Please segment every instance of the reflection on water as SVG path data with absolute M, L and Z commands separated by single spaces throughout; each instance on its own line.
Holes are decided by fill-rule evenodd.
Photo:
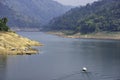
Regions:
M 108 40 L 103 40 L 83 39 L 77 39 L 63 38 L 56 36 L 38 32 L 20 32 L 19 34 L 41 42 L 46 46 L 44 46 L 36 48 L 40 50 L 40 54 L 39 55 L 23 56 L 7 56 L 7 58 L 3 56 L 0 59 L 0 65 L 2 65 L 2 67 L 0 67 L 0 76 L 1 74 L 0 79 L 5 80 L 120 80 L 120 41 Z M 80 70 L 84 67 L 87 67 L 89 72 L 85 73 Z M 7 69 L 6 67 L 7 65 Z
M 3 55 L 0 55 L 0 80 L 5 80 L 6 74 L 6 68 L 7 64 L 6 66 L 7 62 L 7 56 Z

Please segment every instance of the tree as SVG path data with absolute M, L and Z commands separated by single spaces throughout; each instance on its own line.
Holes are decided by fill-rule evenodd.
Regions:
M 8 21 L 8 20 L 5 16 L 3 19 L 2 17 L 2 21 L 6 26 L 6 24 Z
M 10 28 L 6 25 L 8 21 L 8 19 L 7 18 L 4 18 L 0 19 L 0 31 L 8 31 L 9 29 Z

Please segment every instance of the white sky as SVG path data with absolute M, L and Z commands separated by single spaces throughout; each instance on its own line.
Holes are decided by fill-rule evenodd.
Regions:
M 53 1 L 57 1 L 65 5 L 70 5 L 75 6 L 84 5 L 88 3 L 91 3 L 98 0 L 55 0 Z

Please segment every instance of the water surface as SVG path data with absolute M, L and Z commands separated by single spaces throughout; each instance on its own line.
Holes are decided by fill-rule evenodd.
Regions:
M 40 54 L 28 56 L 22 55 L 24 56 L 0 56 L 0 80 L 120 80 L 120 41 L 112 40 L 105 40 L 85 39 L 78 39 L 64 38 L 53 35 L 47 34 L 40 32 L 17 32 L 21 35 L 29 38 L 35 40 L 39 41 L 45 45 L 46 46 L 36 48 L 40 50 Z M 86 73 L 82 72 L 81 70 L 84 66 L 88 68 L 88 72 Z

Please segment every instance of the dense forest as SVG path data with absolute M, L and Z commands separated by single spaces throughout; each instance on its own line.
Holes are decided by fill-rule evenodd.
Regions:
M 45 29 L 48 30 L 63 31 L 63 30 L 72 31 L 73 33 L 77 33 L 79 32 L 83 34 L 98 32 L 106 31 L 109 32 L 113 32 L 120 31 L 120 0 L 99 0 L 91 4 L 87 4 L 86 6 L 82 6 L 74 8 L 67 12 L 63 15 L 56 18 L 52 19 L 48 25 L 47 25 Z
M 0 20 L 0 31 L 8 31 L 9 29 L 10 28 L 6 25 L 8 21 L 9 20 L 5 17 L 1 19 Z

